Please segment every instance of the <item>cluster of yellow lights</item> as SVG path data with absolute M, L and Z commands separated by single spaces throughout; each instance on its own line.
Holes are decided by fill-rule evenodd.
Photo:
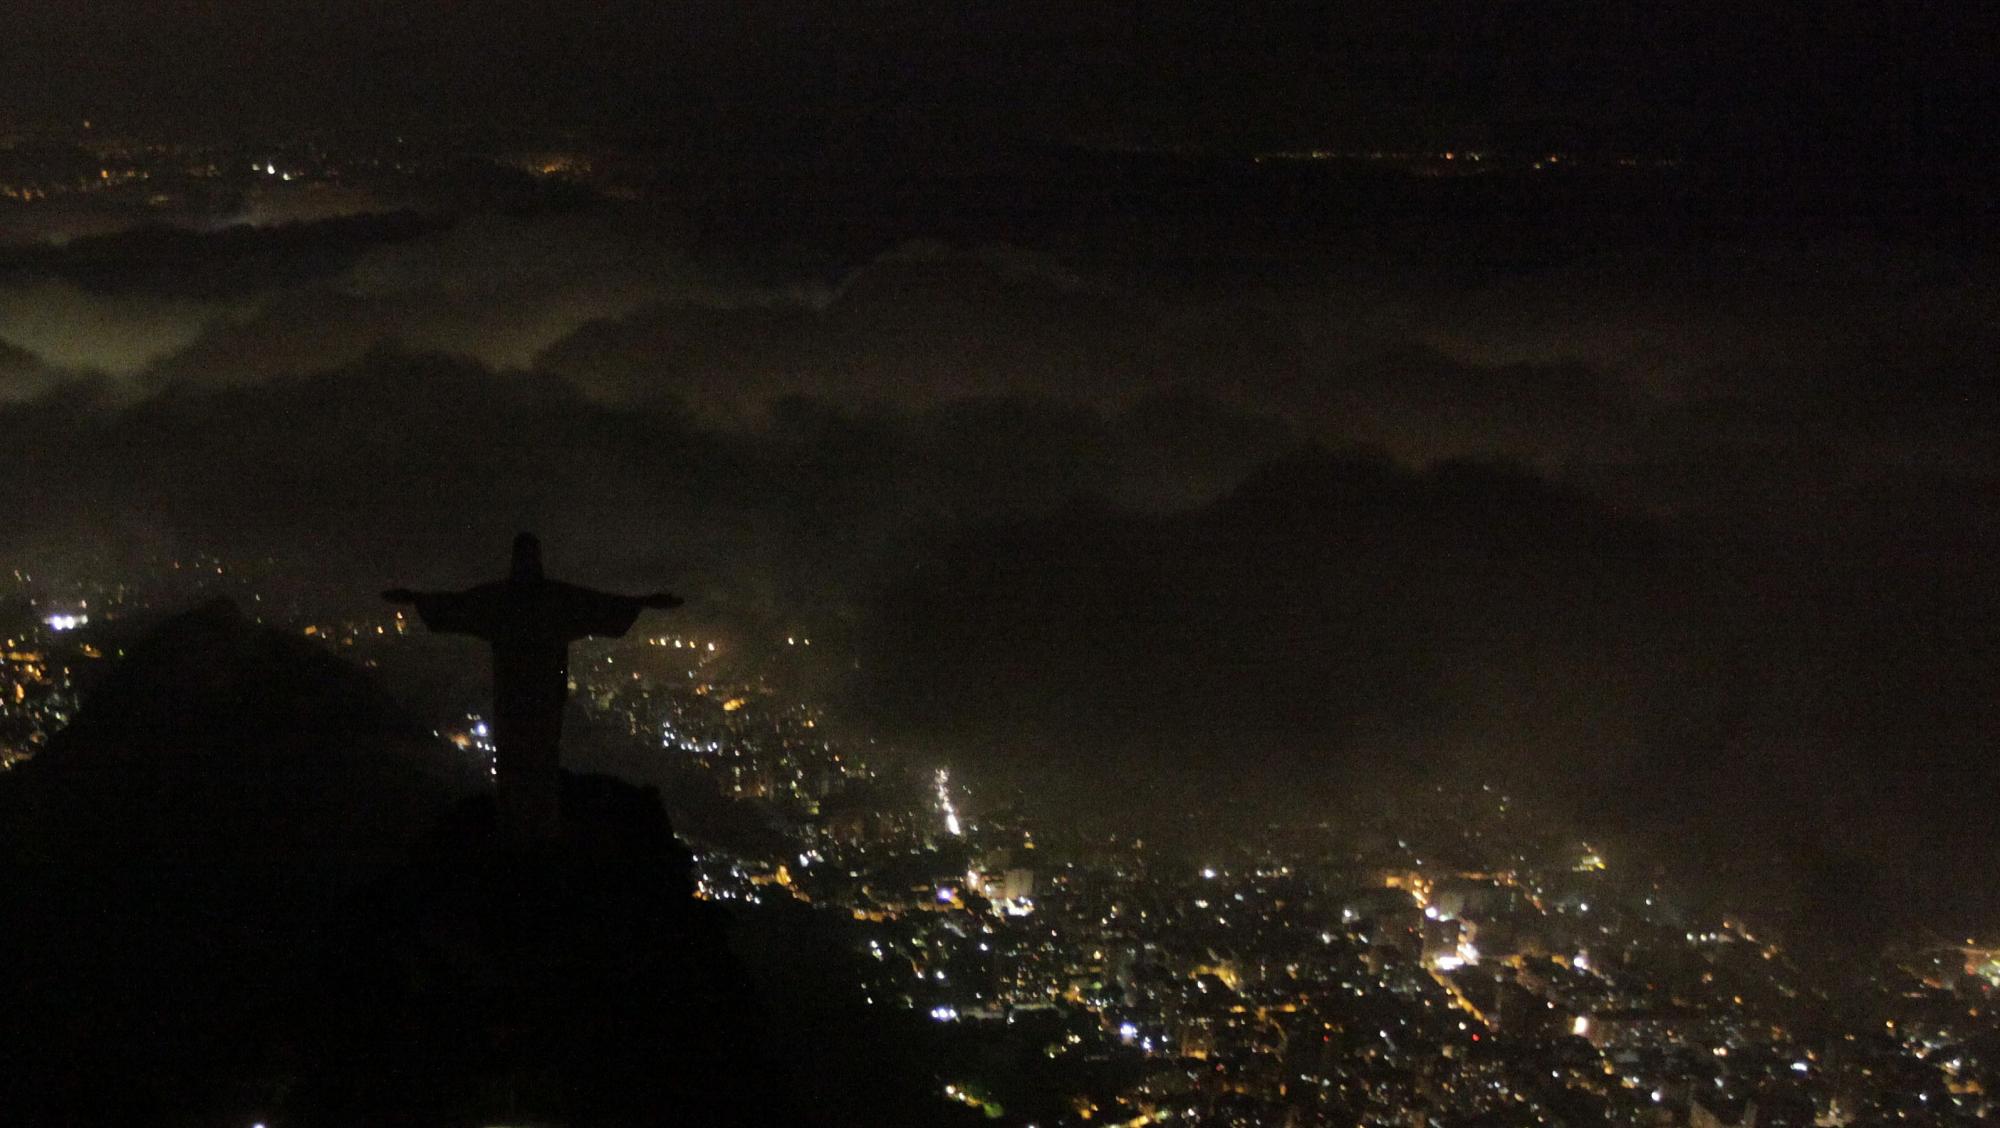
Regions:
M 671 636 L 658 636 L 646 639 L 648 646 L 661 647 L 671 647 L 677 649 L 716 651 L 718 647 L 714 641 L 702 642 L 698 640 Z

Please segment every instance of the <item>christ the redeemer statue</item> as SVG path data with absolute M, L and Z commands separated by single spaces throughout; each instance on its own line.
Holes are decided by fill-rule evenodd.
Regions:
M 418 592 L 398 588 L 382 593 L 389 602 L 413 605 L 428 630 L 472 635 L 490 643 L 493 655 L 496 755 L 496 796 L 502 830 L 520 840 L 554 838 L 560 833 L 559 744 L 563 709 L 568 691 L 568 644 L 584 637 L 622 637 L 644 608 L 677 608 L 683 601 L 667 593 L 633 597 L 608 594 L 544 578 L 539 540 L 524 532 L 515 538 L 510 576 L 460 592 Z

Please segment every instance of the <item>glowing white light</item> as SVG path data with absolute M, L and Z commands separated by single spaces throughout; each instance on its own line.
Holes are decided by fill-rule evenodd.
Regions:
M 1201 875 L 1204 879 L 1211 880 L 1215 879 L 1218 875 L 1216 870 L 1212 867 L 1204 867 L 1201 871 Z
M 1572 1035 L 1579 1037 L 1587 1037 L 1590 1029 L 1590 1019 L 1586 1016 L 1577 1016 L 1572 1025 Z
M 942 1005 L 931 1008 L 930 1016 L 933 1020 L 943 1022 L 956 1021 L 959 1015 L 955 1007 L 948 1005 Z
M 1809 1072 L 1809 1064 L 1805 1061 L 1794 1061 L 1790 1066 L 1791 1070 L 1798 1073 L 1805 1073 Z
M 1138 1027 L 1133 1023 L 1128 1021 L 1119 1026 L 1119 1036 L 1123 1042 L 1130 1043 L 1136 1039 L 1139 1033 Z
M 941 768 L 935 771 L 935 786 L 939 807 L 943 814 L 946 831 L 955 838 L 963 835 L 963 828 L 950 795 L 949 786 L 949 773 L 947 769 Z
M 489 728 L 486 723 L 481 722 L 474 725 L 472 729 L 472 734 L 477 737 L 484 738 L 489 735 Z
M 73 614 L 56 614 L 46 617 L 44 621 L 46 626 L 53 632 L 62 632 L 75 629 L 87 624 L 89 620 L 88 615 L 80 613 Z

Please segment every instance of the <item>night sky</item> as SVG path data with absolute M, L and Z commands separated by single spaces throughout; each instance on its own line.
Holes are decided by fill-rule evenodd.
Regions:
M 667 185 L 646 198 L 506 207 L 358 193 L 330 214 L 277 212 L 256 228 L 10 216 L 0 258 L 0 438 L 13 484 L 0 550 L 45 572 L 79 573 L 189 549 L 271 561 L 303 587 L 357 601 L 392 581 L 448 586 L 485 575 L 516 528 L 539 530 L 555 570 L 604 585 L 675 586 L 716 623 L 811 627 L 854 647 L 849 708 L 884 733 L 935 745 L 1028 788 L 1226 787 L 1274 804 L 1470 771 L 1534 791 L 1588 825 L 1679 857 L 1722 889 L 1830 920 L 2000 920 L 1992 886 L 2000 558 L 1991 110 L 1972 7 L 1924 4 L 1464 3 L 914 3 L 860 6 L 783 3 L 388 3 L 28 4 L 0 4 L 0 124 L 242 139 L 477 135 L 671 156 Z M 1659 176 L 1457 191 L 1409 178 L 1249 187 L 1215 163 L 1279 149 L 1455 146 L 1657 160 Z M 1188 170 L 1134 170 L 1106 154 L 1172 153 Z
M 1558 0 L 1503 4 L 1447 0 L 1394 4 L 1323 0 L 1236 4 L 1190 0 L 1086 5 L 1032 1 L 856 4 L 616 1 L 579 10 L 525 0 L 440 4 L 267 0 L 139 5 L 89 0 L 58 6 L 11 2 L 4 7 L 9 108 L 31 113 L 130 115 L 218 124 L 596 127 L 683 139 L 717 133 L 810 146 L 890 133 L 926 139 L 1059 136 L 1154 144 L 1267 145 L 1330 138 L 1369 142 L 1421 132 L 1508 137 L 1541 130 L 1582 142 L 1677 146 L 1758 161 L 1775 149 L 1791 157 L 1857 163 L 1883 151 L 1932 159 L 1989 148 L 1994 92 L 1980 77 L 1993 29 L 1977 5 L 1890 0 L 1763 4 Z

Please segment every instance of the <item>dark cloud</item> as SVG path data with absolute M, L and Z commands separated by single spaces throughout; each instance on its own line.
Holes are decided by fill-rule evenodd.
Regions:
M 1131 504 L 1181 500 L 1288 443 L 1286 428 L 1209 405 L 1169 400 L 1111 414 L 1071 403 L 1013 398 L 960 399 L 928 410 L 856 410 L 818 400 L 780 399 L 751 427 L 702 425 L 673 403 L 607 404 L 544 372 L 492 370 L 470 360 L 378 349 L 343 367 L 223 387 L 175 386 L 125 406 L 83 390 L 13 405 L 0 420 L 23 477 L 43 484 L 20 508 L 13 550 L 39 536 L 83 549 L 105 543 L 224 548 L 241 556 L 274 557 L 323 585 L 364 592 L 395 571 L 437 577 L 479 566 L 515 529 L 532 526 L 613 581 L 658 583 L 663 575 L 691 575 L 710 603 L 761 611 L 771 599 L 808 607 L 807 594 L 856 594 L 871 568 L 929 529 L 1046 510 L 1079 496 Z
M 758 404 L 775 394 L 829 394 L 898 403 L 935 402 L 961 396 L 1013 391 L 1101 402 L 1142 382 L 1141 349 L 1152 313 L 1135 294 L 1103 292 L 1071 274 L 1059 261 L 1002 247 L 961 252 L 919 243 L 879 256 L 846 274 L 835 288 L 708 296 L 707 301 L 678 299 L 641 309 L 626 318 L 590 325 L 544 352 L 540 362 L 610 396 L 672 393 L 715 406 Z
M 0 404 L 23 400 L 32 400 L 47 394 L 58 386 L 75 381 L 76 376 L 51 369 L 38 357 L 27 350 L 0 340 Z
M 2000 902 L 1971 892 L 1996 856 L 1981 802 L 2000 781 L 1980 745 L 2000 716 L 1983 686 L 2000 674 L 1983 624 L 1999 609 L 1988 566 L 1954 555 L 1799 552 L 1716 541 L 1682 524 L 1630 518 L 1516 467 L 1447 462 L 1417 473 L 1380 459 L 1320 455 L 1275 463 L 1209 506 L 1152 516 L 1085 507 L 966 533 L 904 570 L 869 615 L 862 684 L 872 715 L 912 740 L 974 750 L 992 785 L 1065 780 L 1079 812 L 1137 785 L 1170 807 L 1194 796 L 1252 798 L 1245 810 L 1308 813 L 1447 780 L 1486 780 L 1555 809 L 1634 855 L 1658 860 L 1693 887 L 1794 928 L 1803 948 L 1864 947 L 1894 923 L 1971 926 L 2000 912 Z
M 414 212 L 373 209 L 362 213 L 276 223 L 227 222 L 198 226 L 146 221 L 120 230 L 51 242 L 39 239 L 0 249 L 0 278 L 60 280 L 97 294 L 149 294 L 187 298 L 224 299 L 307 282 L 337 273 L 374 248 L 411 240 L 447 225 Z
M 1996 849 L 1970 798 L 1992 793 L 1978 741 L 1993 730 L 1996 449 L 1994 266 L 1983 253 L 1864 238 L 1781 244 L 1660 239 L 1522 261 L 1490 249 L 1515 243 L 1469 224 L 1427 257 L 1357 249 L 1179 259 L 1144 247 L 911 243 L 756 261 L 690 235 L 684 221 L 602 207 L 461 221 L 369 220 L 278 231 L 134 236 L 34 251 L 0 276 L 0 433 L 20 489 L 0 547 L 46 574 L 112 569 L 157 548 L 271 559 L 279 573 L 353 605 L 389 581 L 449 585 L 482 575 L 516 528 L 537 528 L 562 571 L 608 586 L 676 586 L 719 623 L 803 625 L 858 646 L 850 715 L 985 769 L 1091 796 L 1134 773 L 1313 798 L 1451 773 L 1489 775 L 1658 852 L 1698 861 L 1713 886 L 1828 919 L 1827 873 L 1876 883 L 1865 908 L 2000 911 L 1960 895 Z

